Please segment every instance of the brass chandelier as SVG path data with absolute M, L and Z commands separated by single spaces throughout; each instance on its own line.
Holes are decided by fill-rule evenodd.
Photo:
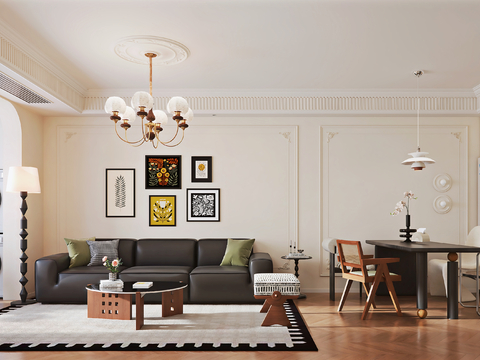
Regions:
M 131 101 L 131 107 L 127 106 L 125 102 L 122 98 L 114 96 L 108 98 L 105 104 L 105 111 L 109 114 L 111 114 L 110 119 L 114 121 L 116 134 L 121 140 L 133 146 L 137 147 L 147 142 L 151 142 L 155 150 L 161 144 L 168 147 L 174 147 L 180 144 L 184 138 L 184 131 L 188 126 L 187 121 L 193 120 L 193 113 L 189 106 L 188 102 L 182 97 L 172 97 L 167 105 L 167 111 L 173 115 L 173 119 L 177 124 L 175 135 L 169 141 L 161 141 L 159 135 L 168 121 L 168 116 L 163 110 L 153 110 L 154 100 L 152 96 L 152 61 L 157 55 L 154 53 L 145 53 L 145 56 L 149 58 L 150 70 L 150 92 L 139 91 L 134 94 Z M 141 120 L 142 138 L 131 142 L 128 138 L 127 130 L 131 128 L 131 124 L 136 120 L 137 115 Z M 123 137 L 118 133 L 117 122 L 125 133 Z M 177 139 L 179 132 L 181 128 L 181 138 Z

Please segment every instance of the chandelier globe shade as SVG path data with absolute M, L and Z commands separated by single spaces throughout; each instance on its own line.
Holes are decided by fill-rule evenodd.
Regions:
M 189 122 L 193 120 L 194 115 L 192 109 L 189 108 L 187 112 L 184 116 L 185 121 Z
M 125 111 L 121 116 L 121 120 L 130 124 L 132 124 L 136 119 L 136 115 L 135 111 L 132 107 L 128 106 L 126 106 L 126 110 Z
M 122 98 L 114 96 L 108 98 L 105 104 L 105 111 L 110 114 L 117 113 L 117 115 L 120 114 L 124 113 L 126 109 L 126 104 L 125 102 Z
M 186 114 L 188 111 L 189 107 L 188 103 L 184 98 L 177 96 L 171 98 L 167 105 L 167 111 L 172 114 L 179 112 Z
M 154 123 L 162 125 L 166 125 L 167 124 L 169 119 L 168 118 L 167 114 L 164 111 L 160 110 L 153 110 L 153 113 L 155 117 Z
M 131 101 L 131 105 L 134 110 L 139 111 L 143 108 L 143 109 L 148 111 L 153 108 L 154 99 L 153 98 L 148 92 L 142 91 L 137 91 L 133 96 Z
M 428 152 L 422 152 L 420 146 L 420 99 L 418 93 L 418 84 L 419 78 L 425 73 L 421 70 L 417 70 L 412 73 L 417 77 L 417 151 L 407 154 L 412 157 L 407 159 L 402 162 L 403 165 L 410 165 L 412 170 L 416 171 L 420 171 L 424 169 L 427 164 L 433 164 L 436 162 L 432 159 L 425 156 L 428 155 Z
M 150 92 L 140 91 L 134 93 L 131 100 L 131 107 L 126 105 L 125 101 L 121 97 L 115 96 L 109 97 L 105 104 L 105 111 L 112 116 L 109 117 L 115 124 L 115 133 L 121 140 L 133 146 L 139 146 L 145 143 L 150 142 L 155 149 L 160 145 L 171 147 L 177 146 L 183 141 L 185 129 L 189 126 L 187 122 L 193 119 L 193 113 L 188 103 L 184 98 L 177 96 L 171 98 L 167 105 L 167 111 L 173 115 L 173 119 L 176 123 L 176 132 L 170 140 L 164 141 L 160 140 L 160 134 L 169 120 L 167 115 L 163 110 L 154 109 L 154 99 L 152 95 L 152 61 L 158 54 L 149 51 L 144 54 L 149 60 L 150 70 Z M 141 136 L 138 140 L 130 141 L 127 135 L 127 131 L 131 128 L 131 124 L 135 122 L 138 116 L 141 120 Z M 125 133 L 121 135 L 118 130 L 117 123 Z

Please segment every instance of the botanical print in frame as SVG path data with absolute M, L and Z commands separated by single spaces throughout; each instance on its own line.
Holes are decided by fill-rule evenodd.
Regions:
M 174 195 L 164 196 L 150 195 L 149 200 L 149 226 L 176 226 L 176 196 Z
M 106 169 L 106 217 L 135 217 L 135 169 Z
M 212 156 L 192 156 L 191 160 L 192 164 L 191 169 L 191 182 L 212 182 Z
M 181 189 L 181 155 L 152 155 L 150 156 L 146 156 L 145 169 L 145 189 Z
M 187 189 L 187 221 L 212 222 L 216 222 L 220 221 L 220 189 Z

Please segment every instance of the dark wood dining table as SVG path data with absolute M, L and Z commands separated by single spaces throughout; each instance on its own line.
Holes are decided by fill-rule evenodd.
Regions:
M 447 260 L 447 319 L 458 319 L 458 253 L 480 253 L 480 247 L 462 245 L 436 242 L 407 242 L 400 240 L 367 240 L 366 243 L 378 247 L 393 249 L 405 252 L 414 253 L 416 257 L 416 286 L 417 308 L 417 315 L 421 318 L 427 317 L 427 302 L 428 286 L 427 282 L 428 268 L 428 253 L 448 253 Z

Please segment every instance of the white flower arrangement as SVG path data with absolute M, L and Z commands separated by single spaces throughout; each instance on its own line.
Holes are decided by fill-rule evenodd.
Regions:
M 417 197 L 415 197 L 412 191 L 407 191 L 409 192 L 404 192 L 404 198 L 408 199 L 407 200 L 406 202 L 402 200 L 397 203 L 395 209 L 390 215 L 396 216 L 397 215 L 398 215 L 405 207 L 407 211 L 407 215 L 409 215 L 410 199 L 417 199 Z

